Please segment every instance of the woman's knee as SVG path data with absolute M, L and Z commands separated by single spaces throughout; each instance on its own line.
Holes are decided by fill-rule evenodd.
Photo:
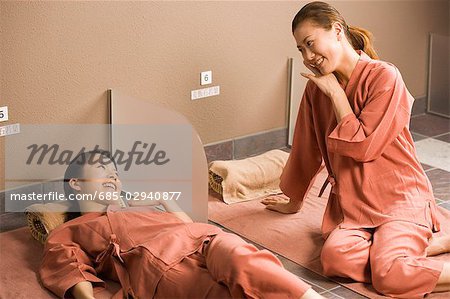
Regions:
M 324 275 L 329 276 L 334 276 L 349 277 L 359 281 L 368 282 L 370 279 L 368 271 L 369 259 L 369 252 L 370 244 L 362 238 L 358 238 L 354 239 L 348 239 L 349 243 L 333 242 L 333 240 L 327 240 L 322 248 L 321 259 Z
M 277 266 L 281 266 L 281 263 L 273 254 L 266 250 L 259 250 L 252 244 L 246 242 L 236 235 L 228 234 L 222 234 L 213 240 L 207 254 L 207 261 L 208 269 L 221 274 L 220 276 L 231 277 L 243 275 L 245 273 L 258 273 L 261 269 L 262 266 L 268 263 L 276 264 Z
M 342 270 L 347 268 L 352 268 L 351 262 L 348 258 L 348 252 L 345 251 L 340 247 L 330 244 L 325 243 L 322 249 L 321 254 L 321 261 L 323 269 L 323 274 L 327 276 L 341 276 Z
M 406 258 L 399 257 L 388 263 L 381 263 L 381 265 L 372 265 L 372 284 L 375 290 L 382 294 L 389 296 L 393 296 L 399 298 L 412 298 L 412 289 L 411 280 L 413 277 L 408 276 L 408 272 L 405 268 Z

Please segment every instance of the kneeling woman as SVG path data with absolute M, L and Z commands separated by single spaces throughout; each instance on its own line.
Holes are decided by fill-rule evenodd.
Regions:
M 431 240 L 433 230 L 439 231 L 439 222 L 436 216 L 436 206 L 431 185 L 417 157 L 409 126 L 411 107 L 414 99 L 408 91 L 397 68 L 390 63 L 378 60 L 367 31 L 348 25 L 336 9 L 324 2 L 312 2 L 302 8 L 292 21 L 292 31 L 305 65 L 314 74 L 303 74 L 308 80 L 299 111 L 291 153 L 281 178 L 280 188 L 290 197 L 289 203 L 281 202 L 276 198 L 269 198 L 263 201 L 269 209 L 284 213 L 295 213 L 301 208 L 303 200 L 323 160 L 329 173 L 328 181 L 333 186 L 323 219 L 322 230 L 326 239 L 321 255 L 324 273 L 329 276 L 348 277 L 361 282 L 372 283 L 375 289 L 385 295 L 403 298 L 421 298 L 430 292 L 450 291 L 450 262 L 431 260 L 426 256 L 450 251 L 450 237 Z
M 215 226 L 201 223 L 195 223 L 185 214 L 168 202 L 163 204 L 167 212 L 160 212 L 151 207 L 138 207 L 122 208 L 112 205 L 106 205 L 99 199 L 91 201 L 79 201 L 81 216 L 71 220 L 51 232 L 46 242 L 43 261 L 40 270 L 40 277 L 45 286 L 60 297 L 72 296 L 76 298 L 94 298 L 94 289 L 105 288 L 105 282 L 99 276 L 119 281 L 122 287 L 124 297 L 131 296 L 135 298 L 228 298 L 232 297 L 265 298 L 323 298 L 296 276 L 283 268 L 279 260 L 267 250 L 259 250 L 236 235 L 224 232 Z M 121 192 L 121 185 L 114 162 L 106 152 L 92 152 L 82 154 L 72 161 L 65 173 L 65 194 L 94 194 L 102 192 Z

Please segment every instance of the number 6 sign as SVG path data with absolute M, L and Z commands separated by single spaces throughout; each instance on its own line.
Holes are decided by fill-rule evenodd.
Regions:
M 2 107 L 0 107 L 0 122 L 7 121 L 8 119 L 8 107 L 6 106 Z

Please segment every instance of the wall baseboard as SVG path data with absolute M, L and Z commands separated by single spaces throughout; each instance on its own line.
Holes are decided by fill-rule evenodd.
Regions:
M 208 162 L 208 163 L 214 160 L 224 160 L 241 159 L 252 156 L 257 155 L 270 150 L 284 148 L 287 146 L 288 130 L 287 128 L 283 128 L 262 132 L 233 139 L 206 145 L 205 146 L 205 150 Z
M 424 96 L 415 97 L 415 100 L 413 104 L 411 115 L 413 116 L 422 114 L 426 113 L 427 109 L 427 97 L 426 95 L 422 95 Z

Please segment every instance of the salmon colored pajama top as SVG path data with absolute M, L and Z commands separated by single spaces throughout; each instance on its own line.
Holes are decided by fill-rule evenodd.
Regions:
M 139 207 L 122 209 L 116 206 L 109 206 L 106 213 L 87 213 L 62 225 L 51 232 L 45 244 L 43 261 L 39 273 L 44 286 L 60 297 L 71 297 L 70 288 L 81 281 L 90 281 L 96 291 L 104 287 L 105 283 L 98 275 L 120 282 L 123 291 L 116 294 L 113 298 L 123 298 L 125 293 L 130 294 L 134 298 L 228 298 L 232 297 L 265 298 L 300 298 L 310 287 L 296 276 L 283 268 L 282 264 L 273 254 L 266 250 L 260 250 L 235 235 L 227 233 L 212 225 L 200 223 L 185 223 L 170 213 L 156 211 L 150 207 Z
M 357 51 L 360 57 L 344 89 L 353 112 L 345 116 L 337 123 L 331 100 L 311 81 L 307 83 L 301 103 L 295 129 L 291 153 L 281 177 L 280 189 L 294 202 L 302 202 L 314 180 L 323 160 L 329 174 L 326 183 L 331 183 L 332 187 L 323 219 L 322 231 L 326 239 L 332 231 L 340 236 L 326 241 L 325 245 L 326 249 L 341 250 L 340 256 L 347 261 L 354 260 L 355 264 L 343 262 L 342 267 L 354 267 L 354 270 L 328 272 L 342 276 L 349 276 L 361 281 L 367 281 L 367 275 L 351 276 L 348 272 L 359 272 L 358 263 L 363 266 L 369 263 L 369 246 L 362 245 L 360 252 L 348 250 L 350 245 L 359 242 L 372 243 L 372 233 L 384 225 L 400 222 L 410 224 L 409 235 L 395 241 L 415 248 L 425 233 L 417 232 L 424 228 L 430 231 L 439 231 L 439 222 L 436 216 L 436 205 L 431 185 L 418 159 L 409 127 L 410 114 L 414 99 L 407 89 L 397 68 L 390 63 L 372 59 L 362 51 Z M 429 262 L 431 264 L 405 270 L 403 262 L 400 273 L 411 271 L 412 275 L 420 276 L 429 268 L 432 273 L 426 286 L 418 287 L 417 294 L 432 291 L 443 265 Z M 385 240 L 397 236 L 394 229 L 383 229 L 378 239 Z M 396 278 L 406 289 L 416 287 L 408 285 L 407 274 L 399 274 Z M 338 267 L 326 264 L 328 260 L 322 253 L 322 262 L 324 269 Z M 387 291 L 383 289 L 383 293 L 401 295 L 402 291 Z M 364 229 L 373 231 L 367 237 L 362 237 Z M 417 251 L 424 256 L 426 244 Z M 379 282 L 374 279 L 372 271 L 372 281 L 374 286 Z M 392 262 L 398 261 L 394 255 Z

